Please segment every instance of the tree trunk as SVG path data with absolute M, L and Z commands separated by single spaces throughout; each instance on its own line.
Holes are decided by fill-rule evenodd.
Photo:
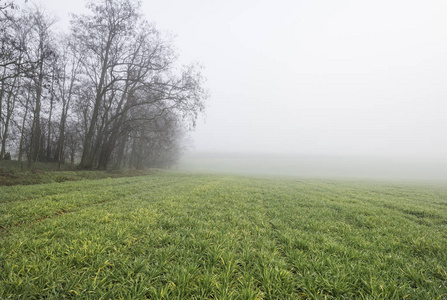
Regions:
M 117 151 L 116 160 L 116 161 L 113 168 L 118 169 L 122 168 L 123 164 L 125 149 L 126 144 L 127 140 L 127 136 L 125 135 L 124 134 L 120 140 Z
M 51 123 L 53 107 L 53 104 L 54 100 L 52 95 L 50 101 L 50 106 L 48 122 L 47 140 L 46 151 L 46 161 L 51 161 Z
M 29 107 L 29 99 L 30 95 L 28 94 L 26 99 L 25 110 L 22 122 L 21 132 L 21 136 L 19 146 L 19 154 L 18 158 L 19 162 L 22 162 L 23 151 L 23 147 L 25 128 L 26 118 L 27 118 Z M 22 168 L 23 170 L 23 167 Z
M 98 169 L 101 170 L 106 170 L 108 166 L 114 146 L 111 144 L 115 144 L 111 141 L 107 142 L 105 142 L 102 147 L 99 156 L 98 165 Z
M 105 85 L 106 75 L 108 69 L 110 48 L 111 48 L 113 37 L 114 37 L 112 33 L 109 33 L 109 38 L 106 46 L 104 58 L 102 66 L 100 80 L 96 90 L 95 103 L 92 114 L 92 118 L 90 124 L 84 143 L 83 151 L 81 159 L 79 166 L 80 169 L 90 169 L 94 168 L 93 141 L 99 114 L 99 110 L 101 102 L 106 91 L 104 85 Z
M 7 104 L 6 115 L 4 131 L 2 135 L 3 137 L 1 145 L 0 158 L 0 159 L 4 159 L 4 156 L 6 152 L 6 143 L 8 136 L 8 131 L 11 117 L 14 109 L 15 96 L 13 97 L 11 92 L 8 97 Z M 12 97 L 14 99 L 12 103 L 11 104 L 11 99 Z
M 65 109 L 63 106 L 62 116 L 61 114 L 60 129 L 59 138 L 57 144 L 57 148 L 55 154 L 55 159 L 58 163 L 58 170 L 61 170 L 61 166 L 64 162 L 64 150 L 65 136 L 66 116 Z
M 0 159 L 4 159 L 4 158 L 6 151 L 6 144 L 8 137 L 9 133 L 8 131 L 11 118 L 13 114 L 16 99 L 17 95 L 15 90 L 18 78 L 19 77 L 15 77 L 10 91 L 8 95 L 6 106 L 6 116 L 4 124 L 4 130 L 2 134 L 2 140 L 0 154 Z
M 40 151 L 42 143 L 42 133 L 40 121 L 41 106 L 41 102 L 43 86 L 43 81 L 44 77 L 43 72 L 43 61 L 41 61 L 40 66 L 39 75 L 36 87 L 36 94 L 35 107 L 33 121 L 33 128 L 31 140 L 30 155 L 30 162 L 29 160 L 30 165 L 35 162 L 39 159 Z

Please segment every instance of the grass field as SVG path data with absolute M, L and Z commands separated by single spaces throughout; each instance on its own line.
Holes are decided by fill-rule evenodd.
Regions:
M 447 188 L 440 186 L 420 186 L 411 184 L 256 178 L 238 176 L 192 175 L 177 173 L 160 173 L 149 176 L 96 180 L 86 180 L 23 186 L 0 186 L 0 299 L 60 299 L 64 298 L 115 299 L 392 299 L 447 299 Z

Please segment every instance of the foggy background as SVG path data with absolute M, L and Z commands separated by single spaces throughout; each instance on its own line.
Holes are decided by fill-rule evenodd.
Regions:
M 199 61 L 203 66 L 210 96 L 205 115 L 198 123 L 196 130 L 191 135 L 191 147 L 179 169 L 206 170 L 226 170 L 233 164 L 236 172 L 267 169 L 274 173 L 292 173 L 315 176 L 393 176 L 417 178 L 447 178 L 447 117 L 447 1 L 441 0 L 316 1 L 268 0 L 220 1 L 198 0 L 143 0 L 143 12 L 160 30 L 173 36 L 182 62 Z M 47 11 L 59 16 L 61 29 L 68 26 L 68 12 L 83 12 L 84 1 L 40 0 Z

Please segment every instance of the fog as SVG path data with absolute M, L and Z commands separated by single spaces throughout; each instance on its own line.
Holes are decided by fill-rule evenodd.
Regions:
M 443 0 L 393 0 L 361 1 L 355 0 L 333 1 L 252 0 L 240 1 L 177 0 L 149 1 L 143 2 L 143 13 L 168 35 L 173 36 L 181 62 L 199 61 L 203 66 L 210 97 L 205 115 L 191 134 L 191 146 L 179 168 L 195 170 L 208 169 L 224 170 L 231 167 L 239 172 L 270 172 L 314 176 L 401 177 L 446 178 L 447 144 L 447 2 Z M 60 17 L 60 27 L 68 25 L 68 11 L 81 12 L 83 3 L 42 0 L 43 5 Z M 219 154 L 211 161 L 209 153 Z
M 359 156 L 287 155 L 256 154 L 230 153 L 199 153 L 193 152 L 184 156 L 177 167 L 177 170 L 193 173 L 217 173 L 281 177 L 333 179 L 362 180 L 376 180 L 409 181 L 425 183 L 430 182 L 444 185 L 447 180 L 447 161 L 424 159 L 413 160 L 402 158 Z

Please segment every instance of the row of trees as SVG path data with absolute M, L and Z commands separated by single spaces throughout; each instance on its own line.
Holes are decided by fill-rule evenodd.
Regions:
M 199 113 L 203 111 L 206 98 L 200 68 L 194 64 L 178 68 L 176 64 L 176 55 L 169 40 L 164 39 L 160 32 L 139 13 L 140 3 L 133 0 L 101 0 L 88 3 L 89 14 L 72 16 L 70 33 L 54 34 L 55 21 L 43 13 L 42 9 L 34 7 L 19 10 L 12 2 L 0 2 L 0 52 L 0 132 L 1 144 L 0 159 L 4 159 L 10 151 L 17 155 L 18 160 L 32 164 L 37 161 L 55 161 L 61 164 L 70 159 L 72 164 L 78 156 L 80 169 L 105 169 L 115 167 L 165 167 L 174 163 L 180 152 L 182 138 L 186 131 L 193 128 Z

